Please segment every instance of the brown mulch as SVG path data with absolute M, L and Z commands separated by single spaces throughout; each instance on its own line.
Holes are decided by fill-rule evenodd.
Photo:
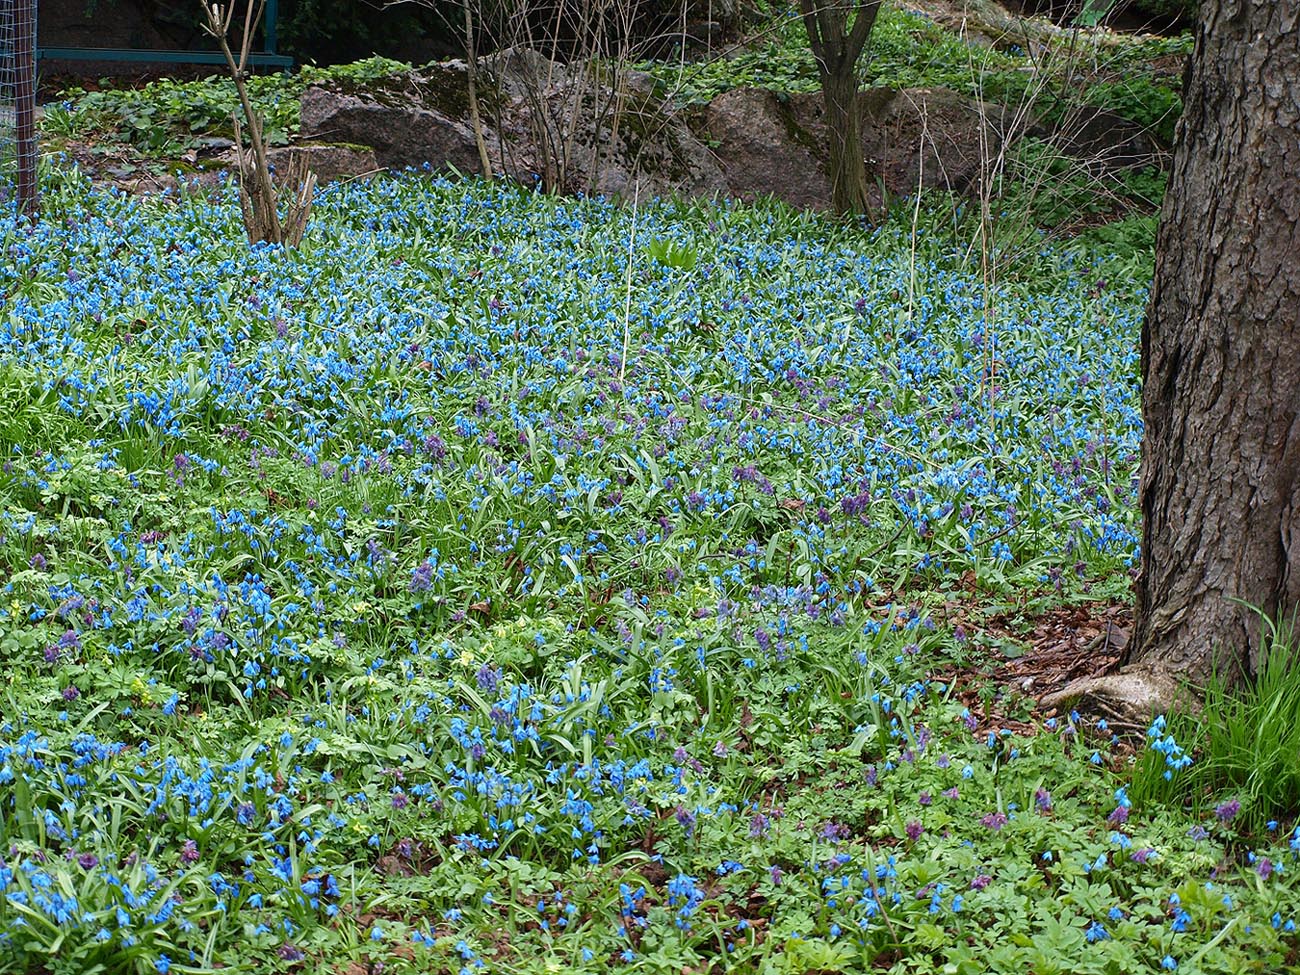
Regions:
M 993 660 L 994 670 L 990 677 L 1004 683 L 1013 683 L 1022 692 L 1040 698 L 1063 689 L 1075 679 L 1099 676 L 1111 670 L 1118 663 L 1127 644 L 1132 622 L 1131 608 L 1120 604 L 1101 603 L 1078 606 L 1050 612 L 1034 620 L 1033 631 L 1025 638 L 1031 648 L 1024 656 L 1013 659 Z
M 1010 715 L 1013 709 L 1023 714 L 1023 708 L 1013 708 L 1016 696 L 1039 700 L 1062 689 L 1075 680 L 1103 675 L 1118 665 L 1128 640 L 1132 619 L 1131 607 L 1117 603 L 1099 602 L 1054 610 L 1033 618 L 1028 632 L 1007 616 L 994 616 L 976 627 L 985 640 L 972 639 L 972 659 L 961 668 L 948 668 L 931 676 L 957 686 L 954 697 L 967 706 L 983 727 L 1004 727 L 1021 734 L 1031 732 L 1035 725 Z M 1023 655 L 1010 658 L 996 647 L 997 640 L 1026 645 Z M 1000 694 L 988 702 L 982 690 L 990 685 L 1012 692 Z

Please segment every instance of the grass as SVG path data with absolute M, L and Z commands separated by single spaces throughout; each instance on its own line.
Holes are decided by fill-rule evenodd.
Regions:
M 414 174 L 326 188 L 298 252 L 244 245 L 233 195 L 126 198 L 52 173 L 39 227 L 0 222 L 0 450 L 0 656 L 8 678 L 0 750 L 0 969 L 18 972 L 386 971 L 1099 972 L 1295 971 L 1295 874 L 1290 822 L 1250 833 L 1178 804 L 1131 806 L 1128 761 L 1107 728 L 1064 715 L 1013 735 L 1004 716 L 1028 710 L 996 687 L 970 712 L 935 670 L 976 656 L 968 626 L 983 603 L 1075 601 L 1123 591 L 1136 554 L 1137 340 L 1150 258 L 1105 252 L 1120 236 L 1039 248 L 987 290 L 969 251 L 972 230 L 944 203 L 860 229 L 779 208 L 655 202 L 632 210 Z
M 1212 808 L 1221 819 L 1237 822 L 1239 828 L 1255 831 L 1277 830 L 1279 820 L 1294 816 L 1300 805 L 1300 671 L 1296 667 L 1296 643 L 1293 623 L 1266 621 L 1260 651 L 1262 664 L 1254 682 L 1242 688 L 1231 688 L 1216 674 L 1195 697 L 1204 704 L 1200 712 L 1177 712 L 1151 729 L 1152 746 L 1134 774 L 1134 799 L 1139 802 L 1161 804 L 1181 803 L 1198 812 Z M 1223 800 L 1226 791 L 1232 798 Z

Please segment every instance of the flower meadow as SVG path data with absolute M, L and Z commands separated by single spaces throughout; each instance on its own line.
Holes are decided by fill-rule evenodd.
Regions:
M 1146 277 L 1077 248 L 1048 250 L 990 276 L 947 211 L 854 229 L 775 207 L 553 199 L 509 185 L 407 174 L 325 188 L 299 251 L 246 246 L 232 192 L 129 199 L 53 173 L 38 226 L 0 221 L 0 654 L 6 676 L 0 742 L 0 971 L 52 973 L 343 972 L 1263 972 L 1296 971 L 1299 834 L 1286 822 L 1247 832 L 1230 796 L 1201 810 L 1132 804 L 1123 750 L 1104 723 L 1062 714 L 1016 733 L 962 705 L 938 669 L 971 653 L 978 605 L 1030 594 L 1045 604 L 1124 592 L 1137 549 L 1138 341 Z M 1177 776 L 1191 760 L 1159 723 L 1150 744 Z

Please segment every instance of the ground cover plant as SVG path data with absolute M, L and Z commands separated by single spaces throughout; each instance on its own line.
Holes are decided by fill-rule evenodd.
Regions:
M 8 678 L 0 737 L 0 969 L 18 972 L 510 971 L 1273 972 L 1296 969 L 1296 833 L 1285 818 L 1249 826 L 1233 793 L 1171 803 L 1130 801 L 1128 757 L 1106 726 L 1066 714 L 1040 722 L 991 687 L 986 708 L 967 708 L 935 668 L 972 658 L 979 604 L 1067 603 L 1123 594 L 1136 553 L 1137 337 L 1148 273 L 1143 259 L 1105 260 L 1090 246 L 1044 247 L 990 283 L 950 206 L 908 208 L 873 229 L 845 226 L 783 209 L 660 202 L 632 208 L 414 174 L 327 187 L 299 250 L 244 245 L 233 193 L 133 199 L 54 172 L 38 227 L 0 222 L 0 655 Z M 1174 781 L 1195 758 L 1160 724 L 1149 746 Z
M 1014 105 L 1026 98 L 1076 102 L 1112 110 L 1147 127 L 1168 144 L 1181 108 L 1181 59 L 1191 52 L 1191 35 L 1164 37 L 1089 30 L 1044 32 L 1026 28 L 1023 38 L 1009 37 L 1000 45 L 991 45 L 986 39 L 963 35 L 904 5 L 882 7 L 861 66 L 863 85 L 895 88 L 944 87 L 996 103 Z M 735 87 L 761 87 L 789 93 L 819 91 L 818 76 L 802 22 L 794 5 L 771 4 L 766 19 L 752 28 L 752 39 L 719 57 L 645 62 L 644 67 L 660 82 L 663 92 L 684 103 L 701 103 Z
M 1007 186 L 1026 186 L 1025 169 L 1051 170 L 1049 179 L 1038 178 L 1032 201 L 1009 191 L 1001 205 L 1021 213 L 1026 226 L 1072 227 L 1135 210 L 1157 210 L 1163 190 L 1163 174 L 1152 166 L 1133 172 L 1101 172 L 1055 147 L 1047 131 L 1064 117 L 1103 108 L 1145 127 L 1163 146 L 1169 146 L 1181 107 L 1182 64 L 1192 48 L 1190 35 L 1169 38 L 1091 30 L 1044 30 L 1045 20 L 995 46 L 941 25 L 920 11 L 887 4 L 882 10 L 861 67 L 864 86 L 948 88 L 1039 120 L 1044 129 L 1015 150 L 1004 164 Z M 215 164 L 203 156 L 229 144 L 238 99 L 231 79 L 214 76 L 199 80 L 162 79 L 142 86 L 106 86 L 93 91 L 71 88 L 45 107 L 43 126 L 47 141 L 71 143 L 117 159 L 124 173 L 141 167 L 162 173 Z M 716 53 L 640 63 L 655 84 L 658 95 L 681 107 L 698 106 L 735 87 L 763 87 L 782 94 L 818 92 L 820 83 L 796 4 L 766 3 L 742 40 Z M 377 57 L 325 68 L 305 64 L 291 73 L 262 74 L 248 79 L 254 109 L 264 118 L 267 144 L 284 146 L 298 136 L 300 96 L 311 83 L 331 82 L 362 86 L 411 69 L 409 64 Z
M 75 137 L 100 143 L 126 143 L 145 156 L 175 161 L 187 151 L 234 139 L 232 116 L 241 111 L 235 86 L 229 77 L 215 75 L 199 80 L 158 79 L 141 86 L 104 84 L 93 91 L 75 87 L 62 91 L 60 99 L 45 106 L 43 124 L 47 137 Z M 299 130 L 301 94 L 309 85 L 326 81 L 365 84 L 411 68 L 408 64 L 374 56 L 354 63 L 323 68 L 304 64 L 291 73 L 254 74 L 247 80 L 253 107 L 264 119 L 265 137 L 270 145 L 286 145 Z

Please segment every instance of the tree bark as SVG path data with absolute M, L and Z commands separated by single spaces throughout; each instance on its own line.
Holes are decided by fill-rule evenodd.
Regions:
M 1300 606 L 1300 43 L 1300 0 L 1208 0 L 1201 5 L 1196 45 L 1184 93 L 1185 107 L 1158 236 L 1155 279 L 1142 334 L 1144 436 L 1140 493 L 1144 531 L 1130 664 L 1176 672 L 1198 683 L 1216 669 L 1230 681 L 1250 677 L 1260 665 L 1262 621 L 1257 612 L 1288 619 Z
M 800 8 L 821 83 L 828 135 L 829 175 L 832 186 L 832 205 L 835 210 L 848 214 L 869 212 L 870 192 L 861 144 L 857 65 L 879 14 L 881 0 L 800 0 Z
M 828 136 L 829 166 L 832 193 L 831 206 L 837 212 L 851 214 L 868 212 L 870 204 L 868 177 L 861 142 L 857 76 L 851 65 L 848 73 L 822 78 L 822 90 Z

